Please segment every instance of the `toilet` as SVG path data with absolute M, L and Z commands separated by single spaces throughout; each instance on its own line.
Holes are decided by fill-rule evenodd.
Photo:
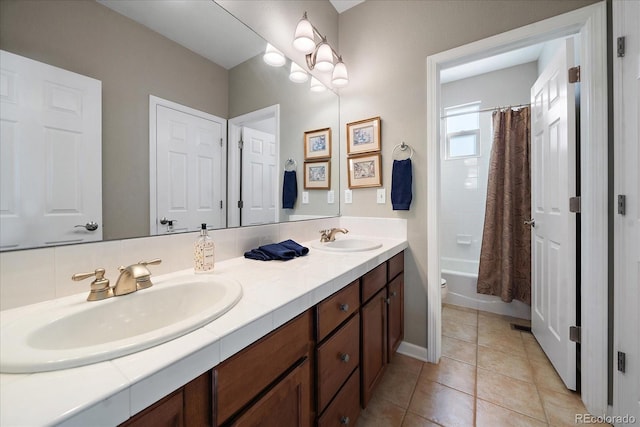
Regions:
M 448 293 L 447 283 L 446 279 L 442 278 L 441 279 L 441 303 L 443 304 L 445 300 Z

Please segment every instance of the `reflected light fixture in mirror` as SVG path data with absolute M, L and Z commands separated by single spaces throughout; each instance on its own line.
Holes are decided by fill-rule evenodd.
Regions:
M 314 77 L 311 77 L 310 91 L 315 92 L 323 92 L 326 90 L 326 86 L 321 82 Z
M 290 71 L 289 78 L 292 82 L 299 83 L 303 83 L 305 82 L 310 78 L 307 72 L 295 62 L 292 62 Z
M 263 55 L 264 62 L 271 66 L 278 67 L 282 66 L 286 63 L 286 59 L 283 53 L 277 49 L 268 42 L 267 45 L 264 56 Z
M 317 70 L 323 72 L 331 72 L 333 69 L 332 80 L 332 85 L 336 87 L 345 87 L 348 83 L 348 75 L 346 67 L 341 57 L 330 45 L 327 40 L 309 21 L 305 11 L 302 18 L 298 23 L 294 35 L 293 46 L 300 52 L 306 55 L 306 60 L 309 70 Z M 316 45 L 316 38 L 320 41 Z M 338 60 L 334 65 L 334 58 Z

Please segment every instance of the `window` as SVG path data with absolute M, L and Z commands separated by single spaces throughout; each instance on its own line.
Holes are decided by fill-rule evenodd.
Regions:
M 445 122 L 446 132 L 445 159 L 455 159 L 469 157 L 476 157 L 480 155 L 479 102 L 475 103 L 445 108 Z

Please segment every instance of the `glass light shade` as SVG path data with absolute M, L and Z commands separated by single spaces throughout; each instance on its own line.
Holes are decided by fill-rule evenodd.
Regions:
M 326 90 L 326 87 L 318 80 L 314 77 L 311 77 L 311 83 L 310 90 L 313 92 L 322 92 Z
M 282 66 L 286 63 L 286 59 L 283 53 L 268 43 L 265 53 L 263 57 L 264 62 L 271 66 L 278 67 Z
M 309 76 L 305 70 L 296 63 L 292 61 L 291 66 L 289 78 L 290 80 L 296 83 L 303 83 L 307 81 L 309 77 Z
M 314 33 L 313 28 L 311 24 L 306 18 L 302 18 L 299 22 L 296 28 L 294 38 L 293 45 L 296 49 L 302 53 L 307 54 L 311 53 L 315 48 Z
M 335 66 L 333 71 L 332 78 L 332 82 L 333 86 L 339 87 L 343 87 L 347 85 L 349 81 L 347 69 L 344 63 L 340 60 Z
M 326 41 L 321 43 L 317 51 L 315 65 L 315 69 L 325 72 L 331 71 L 334 67 L 333 60 L 333 56 L 332 49 Z

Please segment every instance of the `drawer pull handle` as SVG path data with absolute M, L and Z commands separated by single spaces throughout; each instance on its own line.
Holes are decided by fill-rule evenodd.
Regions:
M 345 353 L 340 355 L 340 358 L 343 362 L 348 363 L 350 359 L 350 355 Z
M 340 304 L 339 309 L 341 310 L 339 311 L 347 312 L 349 309 L 349 304 Z
M 384 301 L 387 302 L 385 303 L 389 305 L 391 302 L 390 298 L 384 298 Z
M 391 292 L 391 297 L 395 297 L 397 296 L 397 292 L 396 291 L 392 291 L 394 292 Z
M 350 421 L 349 417 L 344 416 L 340 418 L 340 423 L 344 425 L 348 425 Z

